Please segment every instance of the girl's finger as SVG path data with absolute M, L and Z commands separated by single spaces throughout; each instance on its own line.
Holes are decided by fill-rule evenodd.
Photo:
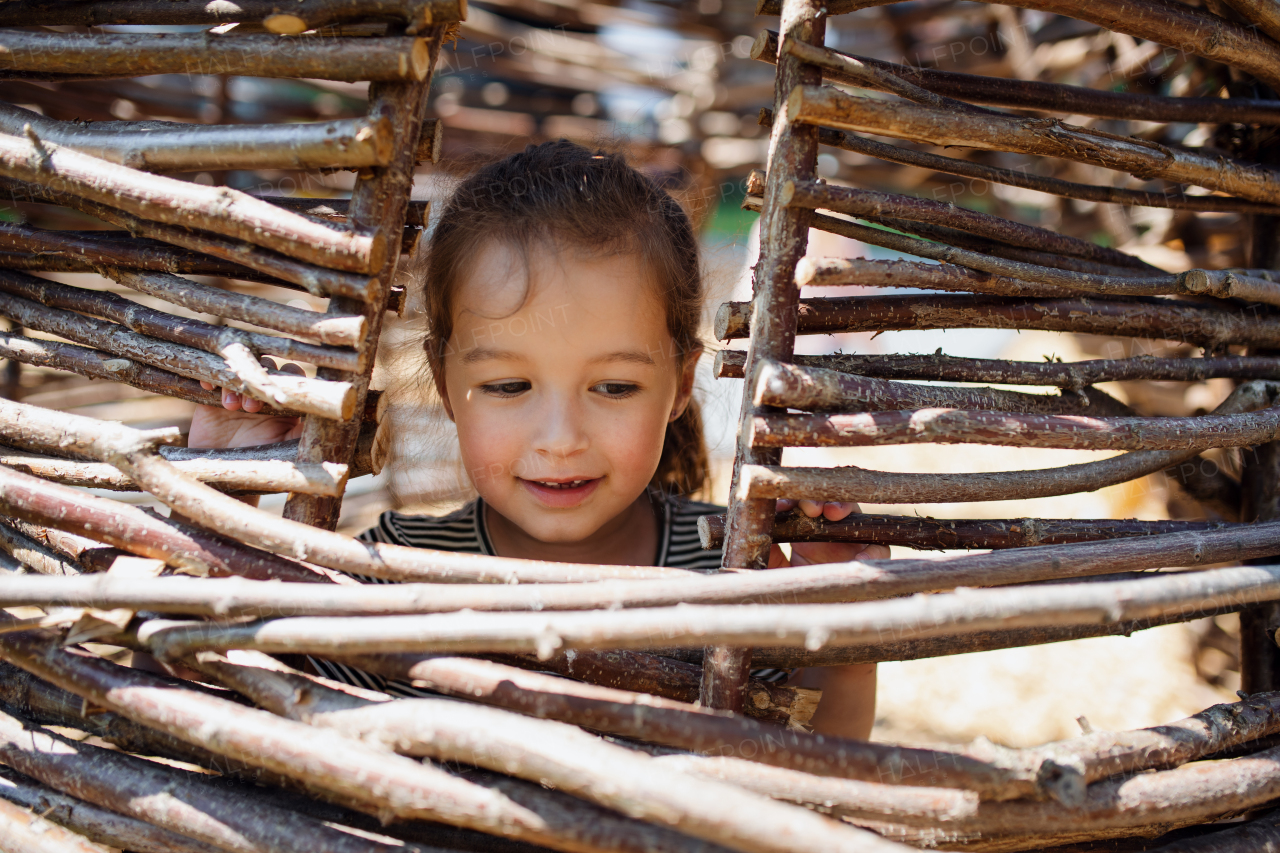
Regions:
M 795 505 L 796 501 L 793 499 L 778 499 L 776 502 L 776 513 L 783 513 L 790 512 Z
M 201 388 L 207 391 L 210 391 L 214 389 L 213 383 L 205 381 L 200 381 Z
M 828 520 L 835 521 L 840 521 L 858 510 L 858 504 L 851 502 L 826 502 L 821 512 Z
M 247 396 L 243 396 L 241 405 L 244 412 L 251 413 L 255 413 L 261 410 L 265 404 L 261 401 Z
M 222 403 L 224 408 L 229 411 L 238 411 L 241 407 L 241 399 L 239 394 L 229 389 L 224 388 L 222 394 Z
M 305 376 L 306 374 L 304 370 L 299 364 L 289 362 L 291 363 L 284 363 L 279 369 L 280 372 L 299 376 Z
M 275 360 L 268 356 L 260 356 L 259 360 L 261 365 L 268 370 L 276 370 L 277 366 Z
M 805 499 L 799 502 L 799 506 L 806 516 L 811 518 L 815 518 L 822 515 L 824 510 L 824 506 L 822 502 Z

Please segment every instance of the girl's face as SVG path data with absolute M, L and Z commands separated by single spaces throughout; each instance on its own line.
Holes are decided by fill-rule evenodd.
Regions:
M 495 510 L 534 539 L 548 543 L 582 542 L 628 509 L 643 492 L 658 467 L 667 423 L 690 401 L 694 359 L 684 368 L 666 326 L 665 313 L 645 264 L 634 254 L 590 255 L 551 246 L 534 247 L 525 259 L 516 249 L 496 241 L 485 245 L 458 283 L 453 330 L 444 357 L 442 397 L 458 429 L 462 460 L 479 494 Z

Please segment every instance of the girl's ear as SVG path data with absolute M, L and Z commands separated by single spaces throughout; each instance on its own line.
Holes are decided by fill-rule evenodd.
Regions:
M 688 406 L 692 398 L 698 358 L 696 354 L 688 358 L 686 362 L 681 368 L 680 381 L 677 393 L 669 420 L 673 422 L 680 417 Z

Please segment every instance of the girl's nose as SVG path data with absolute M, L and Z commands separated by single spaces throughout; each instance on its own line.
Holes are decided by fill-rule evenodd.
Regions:
M 585 450 L 589 445 L 589 436 L 581 409 L 569 395 L 549 395 L 538 416 L 538 422 L 534 430 L 533 450 L 542 457 L 564 458 Z

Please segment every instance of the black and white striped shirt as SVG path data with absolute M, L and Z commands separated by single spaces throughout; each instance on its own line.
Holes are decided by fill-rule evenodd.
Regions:
M 485 520 L 483 500 L 478 498 L 459 509 L 444 516 L 414 515 L 390 511 L 381 516 L 377 525 L 357 537 L 365 541 L 482 555 L 496 555 Z M 660 504 L 663 521 L 654 565 L 704 572 L 720 569 L 722 550 L 702 550 L 697 526 L 698 518 L 703 515 L 724 513 L 725 508 L 711 503 L 693 501 L 677 496 L 665 496 L 651 491 L 651 498 Z M 313 664 L 321 674 L 341 682 L 360 686 L 398 696 L 432 695 L 403 681 L 394 681 L 340 663 L 311 658 Z M 785 680 L 791 672 L 785 670 L 762 669 L 753 671 L 753 676 L 776 682 Z M 383 582 L 377 579 L 361 577 L 362 581 Z

